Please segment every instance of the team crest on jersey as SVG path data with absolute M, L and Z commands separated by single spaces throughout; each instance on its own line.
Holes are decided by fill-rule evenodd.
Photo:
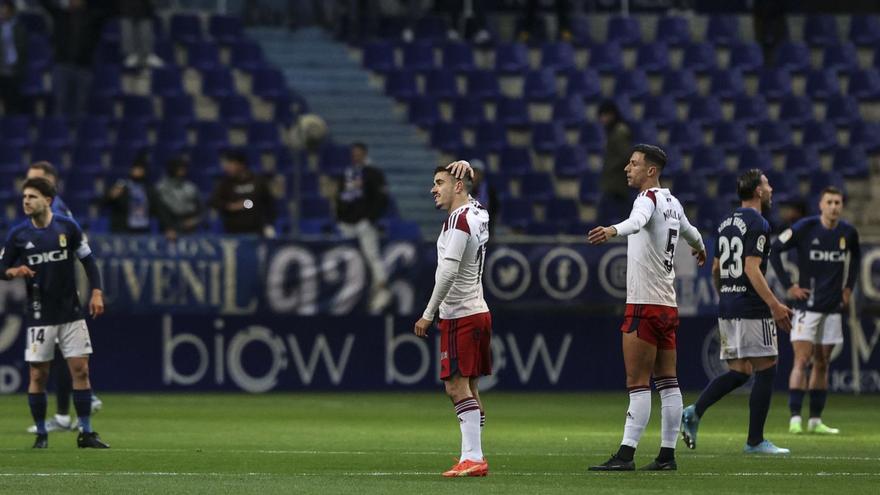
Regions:
M 59 244 L 62 248 L 67 246 L 67 239 L 65 234 L 60 234 L 59 237 Z
M 756 247 L 759 252 L 763 253 L 764 251 L 766 240 L 766 236 L 762 235 L 760 236 L 759 236 L 757 240 Z
M 846 238 L 844 237 L 840 237 L 839 244 L 840 251 L 841 250 L 845 250 L 846 248 Z

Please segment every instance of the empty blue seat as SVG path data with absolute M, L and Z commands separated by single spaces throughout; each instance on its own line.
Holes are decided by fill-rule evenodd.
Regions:
M 780 43 L 776 50 L 776 63 L 777 67 L 784 68 L 794 72 L 803 72 L 811 68 L 810 55 L 810 51 L 806 44 L 792 41 L 788 41 Z
M 119 66 L 114 65 L 100 65 L 94 69 L 94 76 L 91 89 L 93 95 L 104 98 L 114 98 L 122 94 L 122 89 Z
M 682 66 L 699 73 L 707 72 L 716 68 L 716 56 L 714 46 L 709 43 L 704 42 L 700 43 L 691 43 L 685 47 Z
M 434 147 L 444 151 L 455 151 L 462 147 L 463 140 L 462 135 L 462 128 L 458 123 L 436 122 L 431 131 L 431 145 Z
M 849 40 L 860 46 L 873 46 L 880 42 L 880 20 L 876 15 L 862 14 L 850 16 L 850 23 Z
M 800 177 L 807 176 L 820 169 L 820 159 L 816 146 L 799 146 L 790 148 L 786 153 L 785 162 L 785 171 L 790 174 L 794 174 Z
M 587 171 L 582 174 L 579 184 L 579 199 L 582 203 L 591 204 L 597 204 L 601 196 L 600 186 L 600 178 L 598 172 Z
M 495 51 L 495 68 L 496 72 L 507 73 L 516 73 L 521 72 L 527 69 L 529 65 L 528 60 L 528 52 L 527 48 L 523 43 L 505 43 L 498 46 Z
M 550 174 L 543 172 L 538 172 L 530 171 L 522 176 L 521 181 L 527 194 L 528 199 L 534 201 L 547 201 L 555 198 L 556 193 L 554 184 Z
M 555 149 L 554 162 L 554 172 L 558 177 L 567 178 L 574 178 L 579 176 L 588 170 L 587 153 L 585 147 L 578 145 L 573 146 L 563 145 Z
M 213 70 L 221 65 L 218 48 L 212 41 L 200 41 L 189 45 L 187 49 L 187 65 L 201 71 Z
M 568 223 L 579 219 L 579 211 L 577 203 L 573 199 L 563 198 L 552 198 L 547 202 L 546 209 L 546 217 L 548 221 L 558 225 Z
M 526 126 L 529 122 L 529 118 L 527 104 L 524 99 L 502 98 L 497 102 L 496 113 L 496 120 L 501 123 L 507 126 L 522 127 Z
M 81 120 L 77 126 L 76 141 L 78 145 L 87 145 L 95 147 L 106 147 L 109 143 L 109 134 L 108 129 L 109 119 L 105 117 L 88 116 Z
M 794 174 L 789 174 L 770 168 L 763 171 L 770 185 L 773 189 L 773 200 L 777 203 L 788 203 L 800 199 L 798 179 Z
M 475 71 L 468 74 L 467 79 L 467 94 L 471 96 L 483 98 L 493 98 L 498 97 L 500 93 L 499 84 L 497 77 L 492 71 Z
M 31 145 L 31 140 L 29 128 L 31 123 L 31 117 L 23 115 L 9 115 L 5 116 L 0 116 L 0 141 L 6 146 L 23 147 Z
M 707 198 L 698 198 L 698 209 L 696 218 L 691 221 L 702 231 L 715 231 L 722 219 L 729 214 L 729 210 L 728 205 L 716 198 Z
M 443 68 L 448 71 L 450 70 L 456 72 L 469 71 L 475 69 L 473 50 L 470 44 L 458 42 L 450 42 L 443 45 L 443 57 L 442 55 Z
M 579 136 L 579 143 L 584 146 L 587 151 L 592 152 L 604 152 L 606 138 L 604 129 L 600 123 L 588 121 L 581 126 Z
M 670 174 L 674 182 L 674 195 L 681 203 L 691 203 L 695 202 L 700 198 L 705 197 L 707 188 L 706 181 L 703 175 L 699 174 L 693 174 L 685 172 Z
M 542 67 L 553 70 L 558 72 L 565 71 L 575 68 L 574 49 L 572 45 L 568 43 L 558 42 L 551 42 L 549 43 L 544 43 L 541 48 L 541 63 Z
M 202 39 L 202 31 L 200 19 L 194 14 L 177 13 L 172 16 L 170 23 L 170 33 L 171 39 L 179 43 L 189 44 L 197 42 Z
M 524 234 L 531 236 L 551 236 L 559 234 L 562 226 L 562 222 L 546 221 L 533 221 L 528 223 L 525 227 Z
M 630 16 L 612 16 L 608 22 L 608 27 L 607 40 L 619 43 L 626 46 L 633 46 L 641 42 L 641 29 L 637 18 Z
M 531 155 L 529 148 L 525 147 L 506 147 L 501 150 L 500 157 L 500 172 L 508 177 L 513 176 L 520 176 L 533 171 Z
M 219 111 L 220 119 L 229 125 L 240 127 L 246 126 L 252 122 L 252 114 L 250 101 L 245 97 L 240 95 L 234 94 L 219 99 Z
M 123 142 L 119 142 L 111 149 L 110 158 L 110 170 L 127 171 L 134 161 L 144 153 L 144 148 L 141 146 L 131 146 Z
M 24 171 L 24 159 L 21 148 L 13 147 L 0 146 L 0 171 L 2 171 L 4 175 L 10 175 L 17 176 Z M 12 181 L 3 181 L 7 184 L 12 184 Z M 6 188 L 1 190 L 7 190 Z
M 104 148 L 80 143 L 73 151 L 71 159 L 73 170 L 103 170 L 103 158 Z
M 744 81 L 740 69 L 716 69 L 711 73 L 710 88 L 709 93 L 720 98 L 727 99 L 733 99 L 745 92 Z
M 708 21 L 704 38 L 716 45 L 729 46 L 739 41 L 740 37 L 739 30 L 739 19 L 734 15 L 711 15 Z
M 501 220 L 504 224 L 514 228 L 525 228 L 533 219 L 532 203 L 528 200 L 521 198 L 506 198 L 501 201 Z
M 824 15 L 811 15 L 807 16 L 804 26 L 803 35 L 805 40 L 809 45 L 816 46 L 828 46 L 839 42 L 839 36 L 837 22 L 834 16 L 826 14 Z M 851 16 L 856 17 L 857 15 Z
M 669 95 L 678 98 L 687 98 L 698 94 L 697 82 L 693 72 L 689 70 L 684 69 L 668 71 L 663 75 L 662 90 L 663 94 Z
M 154 120 L 155 116 L 152 99 L 146 96 L 126 95 L 122 99 L 122 118 L 126 120 L 131 119 L 139 120 L 150 123 Z
M 182 148 L 188 145 L 187 126 L 187 121 L 166 118 L 157 125 L 156 142 L 165 146 Z
M 386 233 L 389 239 L 407 241 L 421 241 L 421 232 L 420 225 L 416 222 L 408 220 L 398 219 L 388 219 L 387 224 Z
M 694 148 L 691 152 L 692 159 L 691 162 L 691 171 L 697 173 L 705 175 L 717 173 L 723 169 L 725 161 L 725 157 L 724 148 L 718 144 L 716 139 L 716 143 L 712 145 L 701 145 Z
M 657 125 L 654 121 L 646 120 L 639 121 L 632 121 L 628 123 L 631 130 L 633 141 L 641 143 L 659 143 Z M 669 150 L 666 150 L 668 155 Z
M 859 65 L 856 47 L 852 43 L 847 42 L 843 43 L 837 43 L 826 46 L 823 52 L 823 59 L 822 68 L 829 69 L 836 71 L 850 71 L 858 69 Z
M 623 54 L 620 45 L 612 41 L 595 45 L 590 49 L 589 63 L 589 67 L 594 70 L 605 73 L 616 73 L 624 69 L 623 60 Z
M 319 159 L 319 168 L 322 172 L 332 176 L 337 176 L 341 175 L 351 162 L 351 154 L 348 147 L 331 143 L 327 143 L 321 149 Z
M 663 43 L 673 46 L 681 46 L 690 42 L 691 38 L 691 32 L 688 19 L 681 16 L 665 15 L 658 18 L 656 30 L 656 40 Z
M 837 125 L 848 125 L 853 122 L 860 120 L 860 116 L 858 102 L 853 96 L 847 95 L 835 94 L 828 98 L 826 105 L 826 114 L 825 119 Z
M 680 148 L 681 150 L 688 151 L 703 143 L 702 133 L 698 124 L 694 122 L 675 122 L 670 126 L 668 144 Z
M 785 148 L 791 145 L 791 130 L 788 124 L 784 122 L 774 121 L 767 121 L 758 125 L 758 144 L 770 150 L 777 150 Z
M 208 33 L 217 41 L 226 44 L 231 44 L 238 41 L 243 35 L 243 28 L 241 18 L 237 16 L 228 15 L 214 14 L 209 18 Z
M 484 121 L 484 110 L 483 103 L 480 99 L 469 96 L 465 96 L 456 99 L 453 103 L 452 120 L 466 127 L 474 127 Z
M 252 90 L 253 94 L 267 100 L 276 100 L 287 95 L 288 92 L 284 75 L 280 70 L 274 67 L 264 67 L 253 72 Z
M 225 68 L 215 68 L 201 73 L 202 77 L 202 93 L 213 98 L 221 98 L 236 93 L 231 72 Z
M 880 123 L 860 121 L 853 124 L 850 128 L 850 132 L 849 145 L 861 147 L 870 152 L 873 153 L 880 149 Z
M 50 116 L 52 117 L 45 117 L 39 121 L 38 126 L 37 141 L 51 147 L 67 147 L 71 145 L 70 128 L 67 119 L 64 117 Z M 0 140 L 6 141 L 4 138 L 0 137 Z M 6 136 L 4 131 L 3 136 Z
M 199 147 L 206 147 L 223 148 L 229 146 L 228 135 L 228 131 L 225 125 L 219 122 L 211 122 L 203 121 L 196 124 L 196 140 Z
M 811 100 L 807 97 L 792 95 L 788 95 L 782 99 L 780 108 L 779 119 L 788 123 L 794 126 L 799 126 L 813 119 L 813 105 Z
M 677 111 L 675 99 L 670 95 L 662 94 L 648 96 L 644 101 L 643 106 L 643 112 L 642 119 L 652 121 L 662 126 L 666 126 L 677 120 Z
M 669 57 L 667 45 L 662 42 L 654 42 L 641 45 L 637 50 L 636 61 L 636 67 L 649 73 L 662 72 L 669 68 Z
M 178 96 L 184 93 L 182 81 L 182 76 L 180 71 L 176 66 L 169 65 L 164 67 L 151 70 L 151 94 L 162 97 L 171 96 Z
M 828 69 L 819 69 L 808 71 L 806 79 L 806 94 L 814 100 L 824 100 L 840 93 L 840 89 L 837 75 L 834 70 Z
M 431 127 L 440 120 L 439 111 L 437 100 L 429 96 L 413 97 L 408 104 L 408 118 L 410 122 L 420 127 L 427 128 Z M 464 123 L 454 120 L 459 125 Z
M 738 169 L 741 173 L 747 170 L 756 168 L 762 170 L 767 170 L 773 167 L 773 159 L 768 149 L 745 146 L 740 151 L 738 158 Z M 736 193 L 735 188 L 731 192 Z
M 859 70 L 850 73 L 849 84 L 846 93 L 860 100 L 875 100 L 880 99 L 880 73 L 874 68 Z
M 395 69 L 394 44 L 387 41 L 373 41 L 366 44 L 363 49 L 363 65 L 370 70 L 375 72 L 384 73 Z
M 725 121 L 717 124 L 714 130 L 713 140 L 714 144 L 727 150 L 735 150 L 747 144 L 747 131 L 745 127 L 741 122 L 735 121 Z
M 149 145 L 148 128 L 145 122 L 141 120 L 132 120 L 126 119 L 121 122 L 118 127 L 115 142 L 118 145 L 124 145 L 130 147 L 144 147 Z
M 527 99 L 532 100 L 549 100 L 555 98 L 556 94 L 556 78 L 553 70 L 545 68 L 540 70 L 530 71 L 526 74 L 524 84 L 524 94 Z
M 584 123 L 586 119 L 585 112 L 585 106 L 583 97 L 577 94 L 573 94 L 557 100 L 554 104 L 553 111 L 553 120 L 559 122 L 568 127 L 578 126 Z
M 446 18 L 430 15 L 419 18 L 415 23 L 413 30 L 414 38 L 417 40 L 440 41 L 447 37 L 447 33 L 450 28 Z
M 163 97 L 162 102 L 163 115 L 165 120 L 172 120 L 189 124 L 195 120 L 193 101 L 191 96 L 185 94 Z
M 592 69 L 579 70 L 575 69 L 570 71 L 566 75 L 566 94 L 570 96 L 575 94 L 580 95 L 584 98 L 589 99 L 598 99 L 601 95 L 601 83 L 598 73 Z
M 246 72 L 252 72 L 266 65 L 261 47 L 257 42 L 247 39 L 239 39 L 231 44 L 230 49 L 230 53 L 229 66 L 242 70 Z
M 403 47 L 403 67 L 410 70 L 417 71 L 427 71 L 434 68 L 434 56 L 433 45 L 428 42 L 420 42 L 407 43 Z
M 791 93 L 791 77 L 789 71 L 783 68 L 765 68 L 759 72 L 759 77 L 758 92 L 762 95 L 769 99 L 779 99 Z
M 416 74 L 408 70 L 391 70 L 386 74 L 385 83 L 385 93 L 399 100 L 408 100 L 418 95 Z
M 425 94 L 435 98 L 448 99 L 455 98 L 458 94 L 456 79 L 455 74 L 446 70 L 433 70 L 425 74 Z
M 31 34 L 28 38 L 27 57 L 28 68 L 40 71 L 44 71 L 50 68 L 53 62 L 52 48 L 47 37 L 43 35 L 35 34 Z
M 804 123 L 802 138 L 802 143 L 812 146 L 821 151 L 825 151 L 837 145 L 837 129 L 831 122 L 824 120 L 821 121 L 811 120 Z
M 768 104 L 766 100 L 762 95 L 758 94 L 754 96 L 749 96 L 746 94 L 742 94 L 734 99 L 734 119 L 745 124 L 750 125 L 765 121 L 769 118 L 767 112 Z
M 620 96 L 628 96 L 631 98 L 638 99 L 646 96 L 649 92 L 649 83 L 646 75 L 643 71 L 636 69 L 618 73 L 615 78 L 614 89 L 614 94 Z
M 572 15 L 569 22 L 570 24 L 570 32 L 572 36 L 571 43 L 577 47 L 589 47 L 594 43 L 591 34 L 591 28 L 589 18 L 584 15 Z
M 713 125 L 723 120 L 721 102 L 714 96 L 707 96 L 703 97 L 697 97 L 690 100 L 687 120 L 697 122 L 703 125 Z
M 544 153 L 552 153 L 560 146 L 564 145 L 566 141 L 565 129 L 561 122 L 537 123 L 532 128 L 532 146 L 537 152 Z
M 498 152 L 507 146 L 507 134 L 505 126 L 497 122 L 484 122 L 478 125 L 476 132 L 476 141 L 480 146 L 489 151 Z
M 60 168 L 64 165 L 64 152 L 63 148 L 49 145 L 38 141 L 33 148 L 30 156 L 31 162 L 42 161 L 47 161 Z
M 327 199 L 320 197 L 304 197 L 300 199 L 300 217 L 307 219 L 329 219 L 331 210 Z
M 754 42 L 743 42 L 735 44 L 731 48 L 729 68 L 737 68 L 744 72 L 754 72 L 760 70 L 764 65 L 763 52 L 760 46 Z
M 278 129 L 278 125 L 274 122 L 265 122 L 259 121 L 257 122 L 252 122 L 248 125 L 247 134 L 247 138 L 248 146 L 259 150 L 266 151 L 273 150 L 281 145 L 281 141 Z

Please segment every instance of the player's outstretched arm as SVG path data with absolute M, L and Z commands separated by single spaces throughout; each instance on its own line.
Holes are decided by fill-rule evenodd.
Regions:
M 617 231 L 615 227 L 605 227 L 599 226 L 591 230 L 588 234 L 588 243 L 595 245 L 601 244 L 606 242 L 617 235 Z
M 784 331 L 790 331 L 791 325 L 792 310 L 777 299 L 770 288 L 760 268 L 761 262 L 761 257 L 755 256 L 747 256 L 745 260 L 745 272 L 752 286 L 761 298 L 770 308 L 772 316 L 778 327 Z
M 697 259 L 698 266 L 703 267 L 707 259 L 706 249 L 700 233 L 689 221 L 685 215 L 682 215 L 680 222 L 681 235 L 692 249 L 692 255 L 696 257 Z

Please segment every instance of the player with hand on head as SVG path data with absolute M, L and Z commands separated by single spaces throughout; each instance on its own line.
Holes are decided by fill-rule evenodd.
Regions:
M 657 146 L 640 144 L 634 147 L 629 162 L 624 169 L 628 186 L 639 190 L 629 218 L 613 226 L 593 228 L 588 235 L 589 244 L 601 244 L 616 236 L 627 236 L 627 291 L 625 317 L 621 330 L 629 401 L 623 439 L 618 451 L 607 462 L 588 468 L 595 471 L 630 471 L 635 469 L 634 452 L 649 421 L 651 409 L 651 377 L 661 398 L 661 446 L 659 455 L 642 470 L 677 470 L 674 454 L 683 404 L 676 371 L 676 332 L 679 322 L 674 281 L 674 256 L 678 237 L 684 238 L 701 267 L 706 261 L 706 251 L 699 231 L 690 224 L 681 205 L 668 189 L 660 187 L 659 178 L 667 160 L 665 152 Z
M 782 233 L 773 244 L 769 260 L 794 306 L 793 325 L 790 338 L 794 353 L 794 362 L 789 379 L 790 433 L 797 434 L 803 432 L 801 411 L 804 395 L 809 389 L 810 401 L 810 415 L 807 427 L 808 433 L 839 434 L 839 429 L 826 426 L 821 419 L 827 396 L 830 355 L 834 346 L 843 343 L 842 311 L 848 307 L 858 274 L 861 259 L 858 233 L 852 225 L 841 219 L 844 202 L 842 190 L 830 185 L 821 191 L 819 203 L 820 215 L 804 218 Z M 781 252 L 797 249 L 798 284 L 792 282 L 782 263 Z M 812 369 L 808 376 L 808 369 L 812 363 Z
M 419 337 L 425 338 L 439 310 L 439 320 L 441 363 L 440 377 L 444 382 L 446 392 L 452 401 L 460 423 L 461 437 L 461 455 L 457 464 L 443 473 L 444 477 L 487 476 L 489 468 L 482 451 L 481 432 L 485 418 L 477 384 L 478 377 L 491 374 L 492 369 L 490 340 L 492 332 L 491 315 L 484 299 L 481 278 L 489 234 L 488 227 L 489 215 L 486 209 L 469 194 L 472 186 L 470 175 L 458 180 L 444 167 L 438 167 L 434 173 L 432 192 L 437 209 L 443 209 L 449 212 L 437 242 L 438 263 L 432 295 L 422 317 L 414 324 L 414 333 Z M 456 162 L 461 166 L 469 167 L 466 163 Z
M 772 203 L 772 188 L 764 174 L 759 169 L 750 169 L 738 177 L 738 190 L 741 206 L 723 220 L 717 230 L 715 256 L 712 269 L 715 286 L 720 295 L 718 326 L 721 344 L 720 358 L 726 361 L 730 371 L 717 377 L 703 390 L 696 403 L 685 408 L 682 419 L 682 435 L 687 446 L 693 450 L 696 446 L 697 432 L 701 418 L 709 407 L 728 394 L 746 383 L 753 374 L 755 378 L 749 401 L 750 416 L 748 436 L 744 453 L 786 455 L 790 450 L 778 447 L 764 437 L 764 428 L 771 401 L 777 361 L 777 327 L 788 332 L 791 327 L 791 310 L 775 297 L 764 276 L 770 251 L 770 225 L 761 213 L 768 211 Z
M 104 307 L 100 273 L 85 237 L 78 224 L 72 218 L 51 212 L 51 204 L 56 194 L 54 186 L 44 178 L 31 178 L 23 183 L 23 210 L 28 219 L 12 228 L 0 253 L 0 279 L 24 278 L 27 284 L 26 343 L 25 360 L 30 364 L 29 405 L 36 427 L 36 438 L 33 448 L 48 448 L 48 436 L 46 418 L 47 400 L 45 391 L 51 363 L 57 344 L 66 359 L 73 379 L 73 400 L 82 431 L 76 440 L 79 448 L 109 448 L 91 428 L 91 405 L 92 399 L 88 362 L 92 349 L 89 333 L 81 310 L 75 282 L 74 260 L 78 259 L 84 267 L 92 290 L 88 311 L 93 318 L 103 314 Z

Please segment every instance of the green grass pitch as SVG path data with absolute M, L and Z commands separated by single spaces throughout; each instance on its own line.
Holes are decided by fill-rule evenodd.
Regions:
M 359 394 L 349 393 L 260 395 L 102 395 L 106 408 L 93 419 L 97 431 L 114 447 L 108 451 L 76 450 L 74 433 L 52 433 L 49 451 L 31 450 L 32 436 L 24 432 L 29 416 L 24 395 L 0 397 L 0 493 L 105 493 L 358 493 L 402 493 L 423 495 L 464 489 L 478 493 L 662 493 L 716 495 L 727 493 L 877 493 L 880 488 L 880 396 L 830 396 L 825 420 L 843 431 L 837 438 L 787 434 L 786 395 L 775 396 L 766 437 L 793 451 L 787 458 L 745 456 L 741 453 L 747 426 L 747 395 L 729 395 L 707 413 L 700 428 L 698 449 L 690 452 L 679 441 L 679 472 L 649 473 L 587 473 L 586 466 L 606 460 L 620 442 L 626 404 L 626 394 L 538 394 L 486 393 L 487 423 L 482 439 L 492 474 L 484 479 L 442 479 L 438 473 L 452 465 L 459 448 L 459 428 L 448 399 L 438 393 Z M 659 448 L 659 402 L 655 394 L 651 422 L 635 458 L 638 466 L 649 463 Z M 685 404 L 696 399 L 696 393 L 686 393 Z

